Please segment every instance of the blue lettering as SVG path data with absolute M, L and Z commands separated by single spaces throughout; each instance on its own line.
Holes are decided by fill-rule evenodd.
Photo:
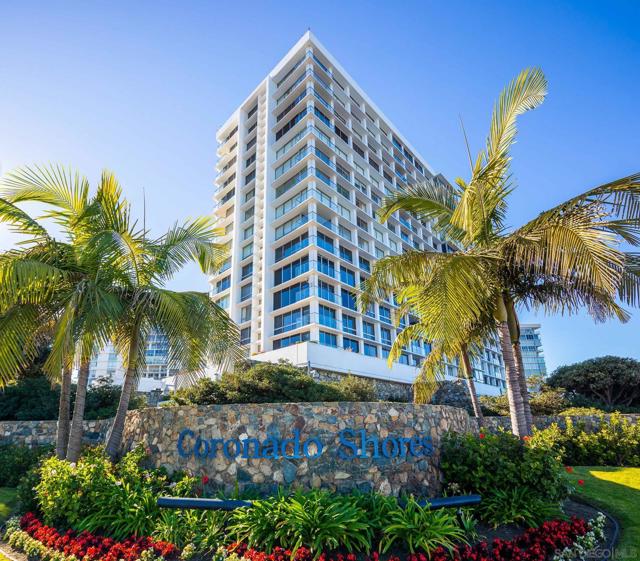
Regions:
M 347 437 L 353 437 L 355 432 L 351 429 L 344 429 L 338 433 L 339 438 L 340 448 L 338 448 L 337 455 L 340 459 L 344 459 L 353 460 L 357 455 L 357 451 L 358 449 L 356 444 L 348 439 Z M 349 456 L 341 447 L 345 447 L 352 451 Z
M 255 438 L 248 438 L 243 441 L 243 452 L 242 454 L 243 458 L 261 458 L 260 446 L 260 442 Z M 253 455 L 250 454 L 250 446 L 252 443 L 254 446 Z
M 387 458 L 392 458 L 398 456 L 400 447 L 396 439 L 392 437 L 387 437 L 382 440 L 381 446 L 383 455 Z M 392 452 L 390 453 L 388 447 L 389 444 L 392 444 Z
M 367 447 L 369 444 L 373 445 L 373 452 L 372 457 L 375 459 L 379 458 L 379 440 L 377 436 L 368 437 L 367 433 L 365 429 L 362 429 L 359 431 L 360 435 L 360 453 L 358 457 L 363 458 L 367 457 Z
M 304 442 L 303 448 L 304 456 L 310 459 L 314 459 L 320 456 L 323 451 L 323 447 L 322 443 L 319 438 L 315 437 L 311 438 Z M 316 448 L 316 452 L 315 455 L 310 454 L 309 447 L 310 444 L 315 444 Z
M 424 452 L 422 453 L 426 456 L 429 456 L 433 454 L 434 448 L 432 438 L 429 436 L 422 438 L 422 443 L 424 447 Z
M 194 452 L 196 457 L 202 459 L 206 458 L 208 456 L 210 447 L 208 440 L 203 440 L 199 437 L 195 441 Z
M 410 440 L 409 445 L 409 451 L 411 455 L 420 457 L 419 456 L 423 455 L 423 450 L 418 447 L 422 446 L 420 438 L 414 435 Z
M 193 431 L 189 429 L 184 429 L 180 432 L 177 443 L 177 448 L 179 456 L 185 458 L 190 458 L 193 454 L 193 449 L 185 450 L 184 446 L 184 442 L 185 438 L 189 437 L 193 438 L 195 435 Z
M 242 449 L 242 443 L 237 439 L 231 439 L 224 442 L 223 449 L 224 456 L 228 459 L 235 459 L 241 453 Z M 233 443 L 235 449 L 233 455 L 230 451 L 230 447 Z
M 210 442 L 209 456 L 210 458 L 214 458 L 218 455 L 217 454 L 218 445 L 223 443 L 224 441 L 221 439 L 211 439 Z
M 299 429 L 294 429 L 294 437 L 291 439 L 283 439 L 280 446 L 282 458 L 293 459 L 298 459 L 302 458 L 300 451 L 300 433 Z M 293 454 L 288 456 L 287 447 L 291 444 L 293 447 Z

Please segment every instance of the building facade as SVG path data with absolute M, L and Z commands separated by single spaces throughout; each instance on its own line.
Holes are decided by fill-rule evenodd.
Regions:
M 214 211 L 223 226 L 231 257 L 211 280 L 211 295 L 241 327 L 241 339 L 252 359 L 270 361 L 286 359 L 297 365 L 411 384 L 430 348 L 428 342 L 414 342 L 390 370 L 386 360 L 396 332 L 395 322 L 398 309 L 391 300 L 374 305 L 361 315 L 356 304 L 358 286 L 368 276 L 376 259 L 411 249 L 454 250 L 428 223 L 406 213 L 396 213 L 383 225 L 374 216 L 384 196 L 399 188 L 428 177 L 445 182 L 425 161 L 314 36 L 308 31 L 217 131 L 218 157 Z M 474 366 L 480 393 L 496 394 L 504 388 L 504 370 L 499 347 L 494 341 Z M 448 364 L 448 376 L 456 376 L 457 364 Z M 403 327 L 411 318 L 398 318 Z
M 152 332 L 148 338 L 145 354 L 146 365 L 140 376 L 138 391 L 146 392 L 156 389 L 165 389 L 169 380 L 173 383 L 172 379 L 179 372 L 170 365 L 168 341 L 162 333 Z M 125 373 L 122 357 L 118 354 L 113 345 L 109 345 L 103 349 L 91 360 L 89 370 L 89 384 L 92 385 L 102 380 L 118 385 L 122 385 Z
M 547 371 L 541 337 L 541 324 L 521 324 L 520 342 L 525 373 L 525 377 L 536 376 L 547 377 Z

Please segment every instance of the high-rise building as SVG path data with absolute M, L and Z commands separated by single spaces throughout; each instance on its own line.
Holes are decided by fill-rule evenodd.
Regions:
M 395 214 L 383 225 L 374 217 L 383 197 L 399 187 L 428 178 L 447 181 L 433 169 L 315 37 L 308 31 L 218 130 L 215 212 L 225 230 L 231 257 L 211 281 L 212 296 L 241 327 L 241 338 L 253 360 L 268 361 L 283 359 L 319 371 L 354 374 L 392 382 L 411 383 L 430 348 L 428 342 L 413 342 L 391 370 L 385 361 L 396 333 L 395 322 L 398 309 L 391 300 L 374 305 L 362 315 L 356 305 L 357 288 L 370 272 L 376 259 L 412 249 L 430 249 L 449 253 L 453 248 L 429 223 L 404 212 Z M 499 347 L 494 343 L 476 363 L 476 376 L 480 393 L 498 393 L 504 386 L 504 371 Z M 449 364 L 448 373 L 455 377 L 456 364 Z M 399 318 L 401 327 L 411 318 Z
M 521 324 L 520 343 L 525 373 L 525 377 L 536 376 L 546 377 L 547 373 L 540 332 L 541 328 L 541 324 Z
M 170 363 L 168 342 L 166 337 L 162 334 L 154 331 L 149 335 L 145 352 L 145 368 L 140 372 L 138 391 L 150 391 L 154 389 L 165 389 L 167 380 L 178 373 L 177 369 L 173 368 Z M 109 344 L 92 358 L 89 369 L 89 384 L 93 385 L 100 380 L 104 380 L 120 386 L 124 381 L 125 371 L 122 358 L 117 352 L 113 345 Z

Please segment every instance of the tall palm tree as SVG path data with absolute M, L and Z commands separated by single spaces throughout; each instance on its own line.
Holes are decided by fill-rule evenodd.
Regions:
M 397 292 L 400 302 L 408 304 L 423 326 L 423 334 L 435 341 L 443 341 L 450 347 L 459 348 L 468 336 L 468 326 L 478 324 L 497 331 L 505 363 L 507 389 L 513 433 L 526 436 L 531 430 L 531 418 L 519 344 L 519 325 L 516 306 L 529 303 L 550 312 L 574 312 L 583 306 L 598 320 L 614 317 L 624 321 L 629 317 L 617 302 L 636 305 L 640 299 L 640 276 L 638 272 L 638 256 L 621 250 L 620 243 L 637 245 L 640 240 L 640 173 L 592 189 L 543 213 L 519 229 L 509 231 L 506 225 L 507 199 L 514 187 L 511 180 L 509 150 L 516 138 L 516 120 L 519 115 L 538 106 L 546 95 L 546 81 L 540 69 L 527 69 L 519 74 L 502 92 L 494 108 L 486 148 L 473 160 L 469 154 L 471 177 L 468 182 L 458 178 L 454 187 L 438 177 L 398 190 L 385 199 L 378 216 L 384 222 L 396 211 L 414 213 L 419 219 L 432 222 L 457 248 L 456 252 L 413 251 L 379 260 L 364 287 L 364 303 L 388 291 Z
M 95 198 L 90 199 L 87 179 L 57 167 L 45 168 L 25 168 L 9 175 L 2 182 L 4 199 L 0 205 L 0 220 L 9 222 L 20 232 L 30 236 L 21 246 L 0 255 L 0 277 L 3 281 L 0 293 L 0 309 L 5 316 L 10 310 L 18 310 L 24 315 L 32 306 L 38 306 L 42 312 L 30 324 L 13 321 L 10 325 L 17 335 L 0 350 L 0 377 L 10 377 L 20 359 L 20 343 L 30 348 L 33 336 L 44 322 L 52 323 L 53 341 L 51 352 L 44 366 L 45 371 L 62 382 L 57 444 L 57 454 L 73 461 L 77 460 L 80 453 L 90 358 L 98 348 L 107 342 L 123 309 L 121 298 L 129 283 L 130 249 L 134 241 L 119 221 L 111 174 L 103 173 Z M 62 230 L 65 241 L 55 240 L 38 221 L 31 218 L 15 205 L 26 200 L 46 204 L 45 217 L 55 221 Z M 72 423 L 68 422 L 70 374 L 74 362 L 78 368 L 78 380 Z
M 216 242 L 221 233 L 211 218 L 204 217 L 174 227 L 158 239 L 144 243 L 144 253 L 140 254 L 134 279 L 134 286 L 126 301 L 127 311 L 116 333 L 116 346 L 126 359 L 126 373 L 117 412 L 107 440 L 106 451 L 114 459 L 121 446 L 128 404 L 145 364 L 145 350 L 149 332 L 158 331 L 167 336 L 170 353 L 169 362 L 178 371 L 194 374 L 204 371 L 208 364 L 227 366 L 241 358 L 237 328 L 225 311 L 216 304 L 206 292 L 176 292 L 165 288 L 166 282 L 189 261 L 196 261 L 206 274 L 218 269 L 227 257 L 227 246 Z

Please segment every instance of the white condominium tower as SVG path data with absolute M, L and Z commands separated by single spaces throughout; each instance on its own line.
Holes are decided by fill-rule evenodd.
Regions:
M 395 214 L 385 225 L 376 220 L 375 213 L 385 195 L 412 182 L 436 176 L 425 161 L 314 36 L 308 31 L 219 129 L 215 212 L 226 232 L 225 240 L 230 244 L 231 258 L 211 280 L 212 296 L 240 326 L 242 343 L 247 345 L 251 359 L 266 361 L 286 360 L 324 373 L 350 373 L 388 382 L 411 383 L 430 348 L 428 342 L 414 342 L 390 370 L 386 361 L 395 333 L 396 307 L 391 300 L 371 307 L 364 315 L 356 307 L 357 286 L 368 276 L 375 259 L 413 249 L 453 250 L 429 224 L 403 212 Z M 502 358 L 498 348 L 489 346 L 476 363 L 476 376 L 480 393 L 498 393 L 504 386 Z M 448 373 L 456 374 L 456 366 L 451 364 Z M 410 318 L 402 318 L 401 327 Z

